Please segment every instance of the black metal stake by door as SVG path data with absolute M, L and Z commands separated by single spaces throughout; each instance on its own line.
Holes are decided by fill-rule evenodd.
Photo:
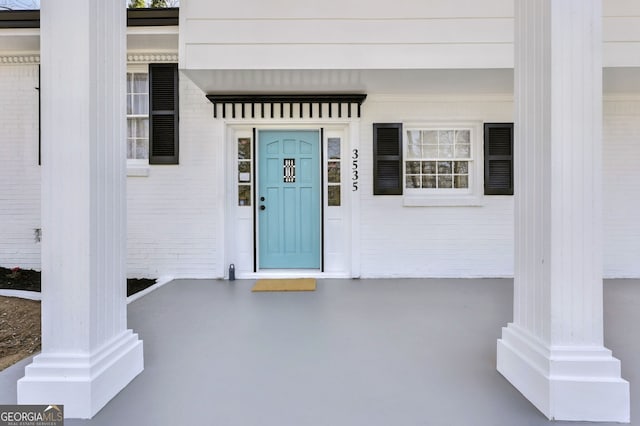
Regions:
M 229 281 L 235 281 L 235 266 L 234 264 L 230 264 L 229 269 Z

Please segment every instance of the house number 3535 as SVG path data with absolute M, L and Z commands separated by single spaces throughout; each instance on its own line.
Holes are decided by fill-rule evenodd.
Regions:
M 358 149 L 353 149 L 352 152 L 352 191 L 358 191 L 359 174 L 358 170 L 359 164 L 359 159 L 358 161 L 359 156 Z

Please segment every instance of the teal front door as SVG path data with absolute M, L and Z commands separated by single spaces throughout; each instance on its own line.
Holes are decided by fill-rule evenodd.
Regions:
M 318 131 L 269 131 L 258 131 L 259 160 L 257 205 L 258 225 L 259 269 L 319 269 L 321 264 L 321 198 L 320 175 L 320 139 Z

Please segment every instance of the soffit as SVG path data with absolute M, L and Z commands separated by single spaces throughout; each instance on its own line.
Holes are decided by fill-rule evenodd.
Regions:
M 127 27 L 127 49 L 129 53 L 140 52 L 177 52 L 178 48 L 178 26 L 164 26 L 160 27 Z M 8 55 L 29 53 L 38 54 L 40 49 L 40 32 L 38 28 L 6 28 L 0 30 L 0 55 Z
M 320 93 L 325 92 L 338 93 L 342 92 L 409 95 L 415 94 L 438 95 L 512 95 L 514 86 L 513 69 L 451 69 L 447 70 L 182 70 L 204 93 Z M 610 95 L 617 94 L 640 95 L 640 67 L 603 68 L 603 92 Z
M 462 95 L 489 94 L 510 94 L 513 86 L 513 71 L 508 69 L 453 70 L 327 70 L 182 70 L 185 74 L 206 93 L 318 93 L 327 92 L 338 93 L 342 92 L 392 94 L 458 94 Z

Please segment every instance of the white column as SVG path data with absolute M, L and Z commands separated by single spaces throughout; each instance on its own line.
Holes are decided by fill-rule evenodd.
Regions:
M 143 370 L 142 342 L 126 326 L 126 214 L 125 93 L 126 17 L 125 2 L 116 0 L 57 0 L 41 2 L 42 149 L 42 351 L 26 369 L 24 378 L 18 380 L 18 404 L 64 404 L 66 417 L 90 418 Z
M 549 419 L 629 422 L 629 384 L 620 377 L 620 363 L 603 344 L 602 251 L 602 151 L 602 0 L 516 0 L 515 33 L 515 157 L 515 254 L 514 321 L 505 328 L 497 346 L 497 369 Z

